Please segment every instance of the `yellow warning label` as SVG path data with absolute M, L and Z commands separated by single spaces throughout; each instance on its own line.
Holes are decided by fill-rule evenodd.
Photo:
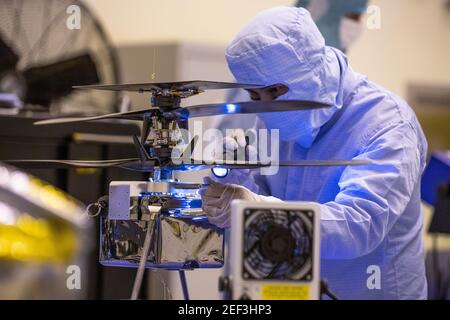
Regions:
M 261 286 L 262 292 L 262 299 L 265 300 L 310 300 L 310 287 L 307 285 L 297 285 L 275 284 L 267 284 Z

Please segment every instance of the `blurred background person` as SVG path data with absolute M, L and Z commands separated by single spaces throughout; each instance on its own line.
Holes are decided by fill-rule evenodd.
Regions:
M 312 17 L 325 39 L 326 45 L 334 47 L 344 52 L 348 50 L 354 42 L 356 42 L 363 32 L 363 27 L 362 17 L 367 10 L 368 0 L 297 0 L 296 7 L 303 7 L 310 11 Z

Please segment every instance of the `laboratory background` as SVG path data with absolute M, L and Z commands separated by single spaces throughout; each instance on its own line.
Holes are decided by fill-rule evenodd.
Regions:
M 311 203 L 264 202 L 255 196 L 241 197 L 246 201 L 227 204 L 231 219 L 226 228 L 209 221 L 201 197 L 213 192 L 220 175 L 240 171 L 237 165 L 205 167 L 168 165 L 174 130 L 201 122 L 203 129 L 221 128 L 226 124 L 247 129 L 252 127 L 258 105 L 271 109 L 271 102 L 252 101 L 244 88 L 229 84 L 239 82 L 239 70 L 232 74 L 231 43 L 257 23 L 258 12 L 266 12 L 269 24 L 271 10 L 279 6 L 294 8 L 309 22 L 314 20 L 327 45 L 346 55 L 351 69 L 405 100 L 417 117 L 428 145 L 420 185 L 420 214 L 423 220 L 418 247 L 413 251 L 424 267 L 426 286 L 415 289 L 401 282 L 412 278 L 402 274 L 394 274 L 399 286 L 412 290 L 400 298 L 450 300 L 450 0 L 371 0 L 367 1 L 199 0 L 0 0 L 0 299 L 12 300 L 21 299 L 205 299 L 359 299 L 346 290 L 368 290 L 367 299 L 390 298 L 385 277 L 378 279 L 380 268 L 368 258 L 357 278 L 364 283 L 334 283 L 332 271 L 326 280 L 320 277 L 321 265 L 331 263 L 320 259 L 321 246 L 320 227 L 321 207 Z M 49 119 L 103 115 L 117 114 L 101 121 L 44 123 Z M 133 84 L 101 90 L 77 89 L 72 86 Z M 305 251 L 299 258 L 283 251 L 299 247 Z M 196 143 L 188 139 L 181 157 Z M 299 289 L 285 294 L 282 289 L 291 285 Z M 398 270 L 414 273 L 413 268 L 398 266 Z M 337 146 L 352 143 L 344 140 L 332 142 Z M 320 285 L 328 280 L 329 292 Z M 216 180 L 202 180 L 211 174 Z M 251 241 L 257 249 L 248 249 Z

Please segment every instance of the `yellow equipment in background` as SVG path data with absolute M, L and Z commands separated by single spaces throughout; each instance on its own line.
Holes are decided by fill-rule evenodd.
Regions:
M 84 206 L 80 203 L 55 187 L 12 167 L 0 164 L 0 299 L 15 299 L 19 298 L 34 299 L 64 299 L 81 298 L 85 293 L 83 286 L 83 274 L 87 275 L 84 259 L 85 254 L 89 251 L 89 246 L 86 236 L 90 223 L 84 212 Z M 72 286 L 70 276 L 76 276 L 80 285 Z M 78 271 L 76 275 L 72 274 L 74 270 Z

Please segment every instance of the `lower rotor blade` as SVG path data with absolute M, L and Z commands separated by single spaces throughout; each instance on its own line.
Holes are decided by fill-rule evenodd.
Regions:
M 120 167 L 140 160 L 136 158 L 131 158 L 129 159 L 101 160 L 94 161 L 86 160 L 21 160 L 2 160 L 2 162 L 13 165 L 17 165 L 23 168 L 40 168 L 44 169 L 49 168 L 53 169 L 68 168 L 78 167 L 89 168 L 97 168 Z
M 353 166 L 369 164 L 374 162 L 367 160 L 311 160 L 291 161 L 271 162 L 267 163 L 257 162 L 225 160 L 219 160 L 212 162 L 208 162 L 192 159 L 179 159 L 179 162 L 175 161 L 170 167 L 174 170 L 201 170 L 214 167 L 220 167 L 230 169 L 254 169 L 273 166 L 288 167 L 319 167 L 342 166 Z

